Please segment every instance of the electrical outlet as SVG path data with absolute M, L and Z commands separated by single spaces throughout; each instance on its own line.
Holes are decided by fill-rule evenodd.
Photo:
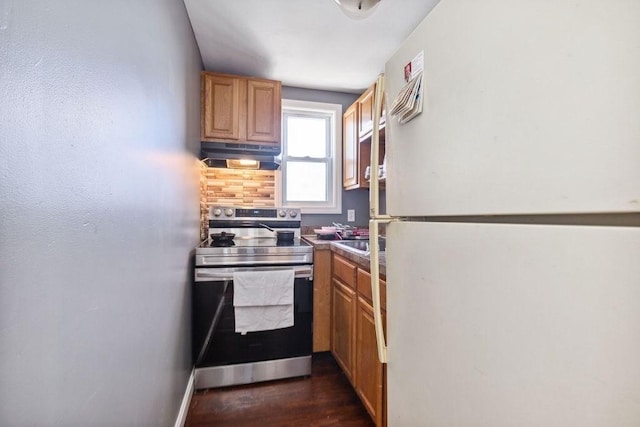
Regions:
M 347 221 L 350 222 L 355 222 L 355 209 L 348 209 L 347 212 Z

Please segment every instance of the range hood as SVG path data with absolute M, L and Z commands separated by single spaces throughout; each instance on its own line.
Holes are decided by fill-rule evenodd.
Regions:
M 209 167 L 228 168 L 226 167 L 252 169 L 275 170 L 280 167 L 279 155 L 281 150 L 280 146 L 236 143 L 212 142 L 208 142 L 202 141 L 201 148 L 200 158 L 206 162 Z

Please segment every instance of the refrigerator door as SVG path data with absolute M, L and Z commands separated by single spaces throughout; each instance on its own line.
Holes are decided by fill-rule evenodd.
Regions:
M 640 228 L 439 223 L 391 223 L 387 232 L 388 420 L 390 426 L 640 426 Z
M 386 123 L 387 186 L 387 213 L 396 216 L 601 212 L 628 212 L 640 210 L 640 120 L 640 50 L 637 45 L 640 38 L 640 2 L 624 0 L 558 0 L 554 1 L 496 0 L 442 0 L 409 37 L 385 66 L 388 106 L 404 85 L 404 66 L 424 50 L 424 104 L 422 113 L 404 125 L 389 117 Z

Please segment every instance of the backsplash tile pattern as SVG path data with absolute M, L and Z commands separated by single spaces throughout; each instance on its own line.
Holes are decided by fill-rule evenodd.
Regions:
M 250 170 L 215 168 L 206 168 L 205 172 L 206 186 L 204 189 L 204 198 L 208 206 L 213 204 L 231 206 L 262 207 L 275 207 L 275 177 L 276 171 L 262 170 Z
M 207 237 L 208 233 L 208 207 L 206 195 L 207 185 L 207 166 L 204 162 L 200 162 L 200 237 L 202 241 Z

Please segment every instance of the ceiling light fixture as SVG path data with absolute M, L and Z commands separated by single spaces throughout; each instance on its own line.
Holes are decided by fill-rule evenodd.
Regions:
M 381 0 L 334 0 L 340 7 L 344 14 L 353 19 L 363 19 L 371 15 Z

